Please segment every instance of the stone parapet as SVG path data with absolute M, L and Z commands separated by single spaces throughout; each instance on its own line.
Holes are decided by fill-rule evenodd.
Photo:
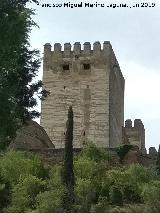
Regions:
M 132 125 L 132 121 L 131 119 L 127 119 L 125 122 L 125 126 L 123 130 L 124 131 L 126 136 L 128 139 L 128 143 L 134 145 L 138 146 L 142 153 L 144 154 L 146 153 L 145 144 L 145 129 L 143 124 L 141 120 L 142 119 L 135 119 L 134 121 L 134 125 Z
M 59 43 L 54 44 L 53 50 L 49 43 L 44 45 L 43 82 L 43 89 L 49 90 L 50 94 L 41 104 L 41 126 L 43 126 L 56 148 L 63 148 L 64 146 L 66 127 L 67 112 L 70 105 L 72 105 L 74 116 L 74 122 L 73 145 L 76 149 L 82 147 L 87 141 L 91 141 L 100 147 L 115 147 L 121 144 L 122 132 L 121 128 L 124 121 L 124 79 L 110 42 L 105 41 L 102 46 L 100 42 L 96 41 L 92 46 L 90 42 L 85 42 L 82 46 L 80 42 L 75 42 L 73 46 L 69 43 L 65 43 L 63 46 Z

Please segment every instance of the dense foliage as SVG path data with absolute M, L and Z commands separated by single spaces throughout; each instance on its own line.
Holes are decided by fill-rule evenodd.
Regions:
M 145 168 L 139 165 L 131 165 L 127 167 L 111 167 L 109 164 L 110 161 L 107 153 L 102 149 L 100 149 L 91 144 L 90 144 L 85 147 L 84 148 L 79 156 L 74 159 L 75 189 L 75 202 L 71 212 L 84 213 L 126 213 L 160 213 L 160 177 L 156 170 Z M 64 213 L 63 202 L 65 187 L 62 177 L 63 165 L 60 163 L 56 165 L 45 168 L 43 163 L 37 156 L 24 152 L 14 152 L 10 151 L 0 155 L 0 163 L 0 212 L 9 213 L 17 212 L 22 213 L 47 213 L 60 212 Z
M 131 150 L 133 146 L 129 144 L 124 144 L 126 145 L 120 146 L 115 149 L 120 159 L 120 162 L 121 164 L 126 154 Z
M 63 176 L 63 180 L 65 187 L 65 191 L 63 200 L 65 212 L 70 213 L 74 202 L 74 181 L 73 162 L 73 113 L 72 106 L 70 106 L 68 112 L 68 118 L 66 126 L 67 126 L 67 130 L 65 136 L 65 142 L 64 159 Z
M 26 7 L 26 3 L 31 1 L 29 0 L 1 0 L 0 3 L 0 101 L 0 149 L 5 148 L 9 143 L 15 136 L 17 128 L 18 128 L 27 120 L 39 116 L 39 113 L 32 108 L 37 105 L 37 101 L 36 97 L 41 97 L 42 93 L 38 90 L 42 87 L 42 81 L 33 82 L 34 79 L 38 72 L 40 65 L 40 59 L 38 50 L 31 49 L 29 41 L 29 34 L 32 27 L 36 25 L 30 16 L 34 14 L 33 10 Z M 32 1 L 36 2 L 35 0 Z
M 158 154 L 156 164 L 156 168 L 159 175 L 160 175 L 160 146 L 159 144 Z

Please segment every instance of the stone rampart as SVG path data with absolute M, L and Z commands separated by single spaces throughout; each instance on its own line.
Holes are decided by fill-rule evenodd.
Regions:
M 43 88 L 49 91 L 50 95 L 42 102 L 41 121 L 41 126 L 43 126 L 56 148 L 63 148 L 65 136 L 67 114 L 69 106 L 72 105 L 74 116 L 74 137 L 73 144 L 74 148 L 81 148 L 87 141 L 91 141 L 100 147 L 116 147 L 122 143 L 122 130 L 124 115 L 124 79 L 110 42 L 105 41 L 102 48 L 100 42 L 95 42 L 92 49 L 92 46 L 89 42 L 85 42 L 82 49 L 80 42 L 76 42 L 72 47 L 70 43 L 65 43 L 63 47 L 58 43 L 54 44 L 54 48 L 48 43 L 44 45 L 43 76 Z

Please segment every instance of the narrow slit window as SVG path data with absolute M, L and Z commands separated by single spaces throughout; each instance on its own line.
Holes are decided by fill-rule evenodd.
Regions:
M 83 133 L 84 137 L 85 135 L 85 130 Z
M 89 70 L 90 68 L 90 64 L 83 64 L 84 71 L 85 70 Z
M 69 70 L 69 65 L 67 64 L 68 65 L 63 65 L 63 69 L 64 71 Z

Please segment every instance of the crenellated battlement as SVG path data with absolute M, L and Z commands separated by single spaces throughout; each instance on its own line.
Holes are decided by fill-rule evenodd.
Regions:
M 80 55 L 84 56 L 88 56 L 103 53 L 108 53 L 107 55 L 111 54 L 113 52 L 112 47 L 109 41 L 104 41 L 103 46 L 104 47 L 101 47 L 101 43 L 98 41 L 94 42 L 92 46 L 90 42 L 85 42 L 82 46 L 80 42 L 76 42 L 72 45 L 69 43 L 64 43 L 63 47 L 62 49 L 62 45 L 59 43 L 55 43 L 52 51 L 52 47 L 50 43 L 46 43 L 44 46 L 44 55 L 47 51 L 48 54 L 49 52 L 56 53 L 61 53 L 63 57 L 69 57 L 77 55 L 80 56 Z
M 105 147 L 115 147 L 122 143 L 122 133 L 121 128 L 124 121 L 124 79 L 117 60 L 111 45 L 109 41 L 105 41 L 101 43 L 97 41 L 93 43 L 87 42 L 82 43 L 76 41 L 74 44 L 68 43 L 61 44 L 56 42 L 52 47 L 50 43 L 46 43 L 44 46 L 43 71 L 43 86 L 46 90 L 50 91 L 50 95 L 42 103 L 42 109 L 41 124 L 46 130 L 49 136 L 55 145 L 56 148 L 60 148 L 64 147 L 64 143 L 66 127 L 65 123 L 67 110 L 71 104 L 73 108 L 75 117 L 74 124 L 74 147 L 81 147 L 88 141 L 94 141 L 98 146 Z
M 144 128 L 144 127 L 143 123 L 141 119 L 135 119 L 134 121 L 134 125 L 132 125 L 132 120 L 131 119 L 127 119 L 125 122 L 125 128 Z
M 44 46 L 44 70 L 49 70 L 59 65 L 60 66 L 67 63 L 71 65 L 71 64 L 75 63 L 90 64 L 89 66 L 91 67 L 96 66 L 103 66 L 107 65 L 115 73 L 117 79 L 121 78 L 121 87 L 123 87 L 124 83 L 124 79 L 117 60 L 111 45 L 109 41 L 104 41 L 102 45 L 99 41 L 97 41 L 92 44 L 90 42 L 86 42 L 83 44 L 79 43 L 81 42 L 76 42 L 72 45 L 69 43 L 65 43 L 62 45 L 59 43 L 55 43 L 52 48 L 51 43 L 46 43 Z M 76 68 L 73 69 L 76 70 Z
M 132 121 L 131 119 L 127 119 L 125 122 L 125 125 L 124 130 L 130 144 L 135 145 L 137 145 L 143 153 L 147 152 L 145 150 L 145 131 L 143 123 L 141 119 L 136 119 L 134 120 L 134 124 L 133 126 Z

